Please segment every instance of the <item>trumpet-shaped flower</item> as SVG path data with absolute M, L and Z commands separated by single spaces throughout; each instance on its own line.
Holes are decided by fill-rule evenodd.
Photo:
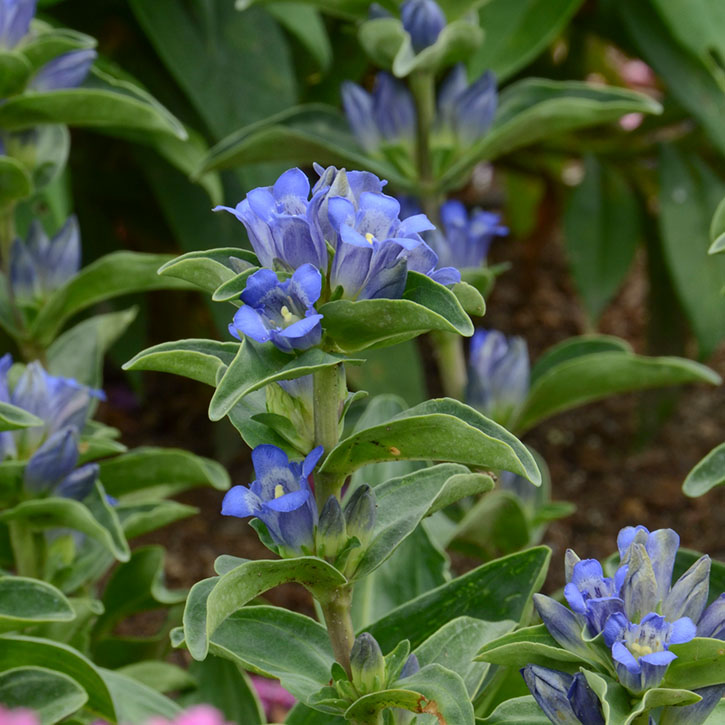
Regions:
M 355 83 L 347 81 L 342 85 L 342 101 L 344 110 L 353 133 L 363 149 L 371 153 L 378 151 L 382 145 L 408 145 L 411 149 L 415 138 L 416 113 L 412 95 L 404 84 L 387 73 L 380 71 L 377 75 L 371 94 Z
M 30 80 L 28 87 L 33 90 L 43 92 L 77 87 L 84 81 L 93 63 L 97 57 L 97 51 L 86 48 L 69 51 L 60 55 L 44 64 Z
M 0 49 L 10 50 L 17 46 L 20 41 L 28 34 L 30 23 L 35 14 L 36 6 L 36 0 L 0 0 Z
M 51 240 L 38 220 L 33 221 L 25 243 L 16 238 L 11 248 L 10 261 L 10 279 L 14 295 L 18 303 L 28 305 L 40 302 L 78 273 L 81 261 L 81 250 L 79 230 L 76 216 L 71 216 Z
M 322 447 L 318 447 L 309 453 L 302 463 L 290 462 L 285 452 L 273 445 L 262 444 L 252 451 L 252 458 L 256 479 L 249 487 L 240 485 L 232 487 L 223 498 L 222 514 L 243 518 L 251 516 L 258 517 L 266 526 L 273 541 L 285 554 L 293 556 L 314 550 L 314 528 L 317 523 L 317 507 L 308 480 L 323 453 Z
M 250 276 L 241 298 L 244 305 L 236 313 L 229 327 L 230 333 L 239 340 L 245 334 L 258 342 L 272 341 L 278 349 L 290 353 L 294 350 L 303 350 L 318 344 L 321 339 L 321 314 L 317 313 L 313 305 L 319 299 L 321 292 L 321 273 L 309 263 L 298 268 L 290 279 L 280 283 L 275 272 L 268 269 L 261 269 Z
M 256 188 L 248 193 L 246 198 L 235 207 L 217 206 L 214 211 L 223 210 L 232 213 L 246 228 L 253 249 L 263 267 L 272 268 L 281 267 L 289 272 L 305 264 L 311 264 L 320 269 L 327 269 L 327 249 L 322 239 L 313 236 L 307 215 L 310 184 L 305 174 L 300 169 L 294 168 L 282 173 L 273 186 Z
M 468 84 L 465 66 L 459 63 L 449 74 L 441 85 L 437 100 L 436 132 L 453 138 L 463 147 L 474 143 L 487 132 L 494 119 L 498 102 L 495 76 L 491 71 L 487 71 L 472 84 Z
M 669 623 L 664 617 L 655 613 L 649 613 L 637 624 L 630 623 L 624 613 L 615 613 L 608 620 L 603 631 L 604 642 L 612 648 L 612 655 L 620 682 L 630 690 L 637 693 L 657 687 L 664 677 L 667 667 L 677 656 L 668 649 L 670 644 L 686 643 L 696 636 L 696 625 L 686 616 Z
M 574 565 L 571 578 L 565 587 L 564 595 L 572 610 L 586 617 L 591 635 L 596 636 L 602 629 L 611 615 L 618 612 L 624 612 L 624 602 L 619 596 L 623 581 L 627 571 L 627 567 L 620 567 L 614 578 L 605 577 L 600 562 L 594 559 L 580 560 Z
M 401 19 L 404 28 L 410 35 L 413 48 L 417 53 L 429 46 L 434 44 L 446 24 L 446 18 L 440 6 L 433 0 L 406 0 L 401 7 Z
M 526 342 L 520 337 L 508 338 L 500 332 L 480 330 L 473 335 L 470 347 L 469 370 L 466 398 L 468 403 L 493 419 L 505 425 L 520 409 L 528 395 L 530 366 Z
M 572 675 L 537 665 L 528 665 L 520 671 L 534 698 L 550 720 L 557 725 L 604 725 L 605 721 L 602 715 L 600 704 L 596 696 L 587 683 L 583 674 Z

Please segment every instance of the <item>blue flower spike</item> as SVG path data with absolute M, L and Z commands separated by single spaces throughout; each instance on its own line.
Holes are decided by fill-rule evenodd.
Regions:
M 304 264 L 296 270 L 290 279 L 280 283 L 276 273 L 268 269 L 261 269 L 250 276 L 241 298 L 244 305 L 237 311 L 229 328 L 230 333 L 240 341 L 246 335 L 258 342 L 272 341 L 277 348 L 286 353 L 291 353 L 295 350 L 305 350 L 320 343 L 322 335 L 321 321 L 323 316 L 315 311 L 314 304 L 320 297 L 322 280 L 320 271 L 310 264 Z
M 278 547 L 282 555 L 293 557 L 314 551 L 314 530 L 318 520 L 316 503 L 308 480 L 323 453 L 322 447 L 317 447 L 308 454 L 302 463 L 290 462 L 285 452 L 273 445 L 263 444 L 252 450 L 252 461 L 257 479 L 248 486 L 236 485 L 227 492 L 222 502 L 222 514 L 242 518 L 253 516 L 259 518 L 265 525 L 273 541 Z
M 416 53 L 434 44 L 446 24 L 446 18 L 440 6 L 433 0 L 406 0 L 401 7 L 401 19 L 404 29 L 410 34 L 412 47 Z

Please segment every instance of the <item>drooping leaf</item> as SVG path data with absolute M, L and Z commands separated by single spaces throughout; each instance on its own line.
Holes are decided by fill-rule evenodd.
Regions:
M 43 421 L 33 414 L 23 409 L 8 403 L 0 401 L 0 432 L 13 430 L 43 425 Z
M 46 622 L 71 621 L 75 615 L 68 600 L 59 590 L 47 583 L 36 579 L 8 575 L 0 577 L 0 631 L 18 629 Z
M 190 675 L 188 671 L 168 662 L 148 660 L 144 660 L 119 668 L 118 672 L 145 685 L 158 692 L 163 693 L 187 690 L 196 686 L 196 680 Z
M 510 699 L 503 702 L 487 717 L 476 719 L 477 725 L 550 725 L 550 721 L 533 697 L 529 695 Z
M 696 497 L 704 494 L 716 486 L 725 484 L 725 443 L 722 443 L 709 452 L 689 473 L 683 484 L 683 492 L 689 496 Z
M 224 283 L 234 278 L 239 272 L 238 267 L 250 268 L 259 266 L 259 262 L 253 252 L 237 247 L 224 247 L 212 249 L 192 251 L 174 258 L 162 265 L 157 272 L 161 275 L 172 277 L 187 281 L 209 292 L 213 292 Z

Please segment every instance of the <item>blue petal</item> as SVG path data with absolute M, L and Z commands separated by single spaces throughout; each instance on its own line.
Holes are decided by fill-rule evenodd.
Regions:
M 617 543 L 620 559 L 624 562 L 626 558 L 628 550 L 636 536 L 641 543 L 645 544 L 650 532 L 646 527 L 639 525 L 635 527 L 625 527 L 618 532 Z
M 44 268 L 44 274 L 47 292 L 54 291 L 74 276 L 79 270 L 81 262 L 81 253 L 80 234 L 77 219 L 74 215 L 69 218 L 61 229 L 52 239 Z
M 398 231 L 398 235 L 406 237 L 426 231 L 432 230 L 436 228 L 434 224 L 430 221 L 426 215 L 421 213 L 409 216 L 402 221 Z
M 631 674 L 639 674 L 641 671 L 640 663 L 621 641 L 615 641 L 612 646 L 612 655 L 614 660 L 625 667 Z
M 98 464 L 93 463 L 89 463 L 73 471 L 60 482 L 55 490 L 55 494 L 62 497 L 81 501 L 86 498 L 91 491 L 98 476 L 99 470 Z
M 279 253 L 279 258 L 293 269 L 297 268 L 306 263 L 310 263 L 321 269 L 326 269 L 328 256 L 326 245 L 318 238 L 313 238 L 308 220 L 304 217 L 294 216 L 279 216 L 271 227 Z
M 529 690 L 536 701 L 552 722 L 563 725 L 581 725 L 579 718 L 575 715 L 568 697 L 568 692 L 573 680 L 572 675 L 536 665 L 528 665 L 520 671 Z
M 277 202 L 287 214 L 305 214 L 310 188 L 309 180 L 305 174 L 298 168 L 293 168 L 284 172 L 277 180 L 273 186 L 272 192 Z
M 223 499 L 221 513 L 224 515 L 242 518 L 250 516 L 257 516 L 261 509 L 262 503 L 260 499 L 246 487 L 241 485 L 235 485 L 225 495 Z
M 321 329 L 320 322 L 324 316 L 320 314 L 312 314 L 296 322 L 281 330 L 273 331 L 272 336 L 274 338 L 278 336 L 284 338 L 292 344 L 295 349 L 305 349 L 313 346 L 319 343 L 321 338 Z
M 350 243 L 341 239 L 333 259 L 330 277 L 330 286 L 333 291 L 340 285 L 343 289 L 343 296 L 348 299 L 356 299 L 369 274 L 371 260 L 374 253 L 372 245 L 366 244 Z
M 410 35 L 413 48 L 416 53 L 435 43 L 440 33 L 446 24 L 446 19 L 439 5 L 433 0 L 406 0 L 401 7 L 401 18 L 404 28 Z
M 4 0 L 0 5 L 0 48 L 12 49 L 28 34 L 30 23 L 35 14 L 36 0 Z
M 258 187 L 248 192 L 246 199 L 248 203 L 250 211 L 268 224 L 272 223 L 277 212 L 277 202 L 269 187 Z
M 669 644 L 679 644 L 688 642 L 695 638 L 697 631 L 696 625 L 694 623 L 689 617 L 683 616 L 672 623 L 671 633 L 669 639 Z
M 582 725 L 605 725 L 605 721 L 602 715 L 600 703 L 596 695 L 589 686 L 583 673 L 576 673 L 567 693 L 567 698 L 571 705 L 572 709 Z
M 347 81 L 342 84 L 341 92 L 343 108 L 351 128 L 358 142 L 363 149 L 369 152 L 375 151 L 380 145 L 381 137 L 373 115 L 373 98 L 360 85 Z
M 276 512 L 291 512 L 296 510 L 303 506 L 311 496 L 311 492 L 307 489 L 298 489 L 298 490 L 290 492 L 269 500 L 264 503 L 264 507 Z
M 628 570 L 621 591 L 621 597 L 625 603 L 625 611 L 631 621 L 638 621 L 645 613 L 655 610 L 659 601 L 658 594 L 658 586 L 650 559 L 644 546 L 635 542 L 629 549 Z
M 695 622 L 699 621 L 707 602 L 709 591 L 709 582 L 711 563 L 710 556 L 703 556 L 694 563 L 690 567 L 677 581 L 667 596 L 663 604 L 662 612 L 670 621 L 682 617 L 688 617 Z
M 356 212 L 353 203 L 347 199 L 340 197 L 330 197 L 328 200 L 328 216 L 332 226 L 337 232 L 341 231 L 342 227 L 349 226 L 354 226 Z
M 10 280 L 16 300 L 21 304 L 30 304 L 41 297 L 42 293 L 41 282 L 34 259 L 30 252 L 20 239 L 15 239 L 12 244 L 10 252 Z
M 703 699 L 691 705 L 665 707 L 659 720 L 659 725 L 703 725 L 706 721 L 725 693 L 725 685 L 716 685 L 692 690 Z
M 672 583 L 672 574 L 676 556 L 680 541 L 678 534 L 673 529 L 659 529 L 649 535 L 645 546 L 651 561 L 658 587 L 658 599 L 662 600 L 666 597 Z
M 322 279 L 320 271 L 311 264 L 304 264 L 296 270 L 292 276 L 288 291 L 290 295 L 298 297 L 305 308 L 312 307 L 315 302 L 317 302 L 320 296 L 322 287 Z
M 263 479 L 268 476 L 278 476 L 280 469 L 287 469 L 289 462 L 287 454 L 281 449 L 276 446 L 269 444 L 263 444 L 255 447 L 252 452 L 252 461 L 255 472 L 258 479 Z
M 629 624 L 626 615 L 623 613 L 615 613 L 609 618 L 604 627 L 603 632 L 603 638 L 607 646 L 612 646 L 614 642 L 624 636 L 624 634 L 628 629 Z
M 252 274 L 246 281 L 246 285 L 244 290 L 241 294 L 241 299 L 244 304 L 255 308 L 262 307 L 265 296 L 273 289 L 280 285 L 276 273 L 269 269 L 260 269 Z
M 246 305 L 238 309 L 230 326 L 234 328 L 238 333 L 240 332 L 261 343 L 266 342 L 270 339 L 271 334 L 265 325 L 262 317 L 253 307 Z M 237 334 L 238 339 L 242 338 Z
M 96 51 L 91 49 L 80 49 L 67 52 L 51 60 L 41 67 L 39 71 L 34 75 L 29 84 L 29 88 L 38 91 L 49 91 L 68 88 L 73 88 L 81 84 L 87 75 L 91 66 L 97 57 Z
M 456 284 L 461 281 L 461 274 L 459 270 L 453 267 L 442 267 L 429 274 L 430 278 L 434 281 L 444 286 L 448 286 Z
M 583 621 L 573 612 L 558 602 L 544 595 L 534 594 L 533 600 L 537 611 L 552 637 L 564 648 L 576 654 L 586 654 L 587 650 L 582 640 Z
M 38 449 L 29 460 L 24 472 L 23 482 L 26 489 L 34 493 L 38 493 L 51 490 L 74 469 L 78 459 L 78 435 L 76 429 L 68 427 L 53 434 Z
M 725 639 L 725 593 L 723 593 L 712 602 L 707 608 L 700 619 L 697 626 L 697 636 L 702 637 L 709 637 L 721 639 Z
M 322 446 L 317 446 L 305 457 L 302 467 L 302 476 L 306 479 L 310 476 L 325 451 Z
M 382 241 L 390 235 L 391 231 L 398 220 L 400 205 L 397 199 L 388 195 L 369 192 L 363 192 L 360 196 L 356 227 L 358 232 L 363 235 L 370 233 L 377 239 Z

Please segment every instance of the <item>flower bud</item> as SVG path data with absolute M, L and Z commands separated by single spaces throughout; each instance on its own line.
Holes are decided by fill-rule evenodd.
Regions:
M 335 496 L 330 496 L 323 508 L 319 518 L 317 533 L 317 555 L 333 562 L 346 543 L 347 537 L 345 520 L 342 509 L 338 500 Z
M 353 683 L 361 695 L 379 690 L 384 687 L 386 679 L 385 674 L 385 661 L 381 650 L 375 638 L 368 633 L 363 633 L 356 638 L 351 651 L 350 663 Z
M 314 446 L 314 422 L 313 389 L 312 374 L 292 380 L 276 382 L 266 386 L 266 408 L 268 413 L 279 416 L 290 423 L 277 431 L 297 450 L 303 453 L 311 450 Z
M 376 497 L 372 488 L 368 484 L 363 484 L 354 491 L 344 510 L 348 536 L 355 537 L 360 541 L 361 546 L 365 546 L 369 540 L 375 524 L 376 516 Z
M 401 6 L 401 18 L 404 28 L 410 35 L 413 48 L 417 53 L 429 46 L 433 45 L 446 24 L 446 18 L 440 6 L 433 0 L 408 0 Z

